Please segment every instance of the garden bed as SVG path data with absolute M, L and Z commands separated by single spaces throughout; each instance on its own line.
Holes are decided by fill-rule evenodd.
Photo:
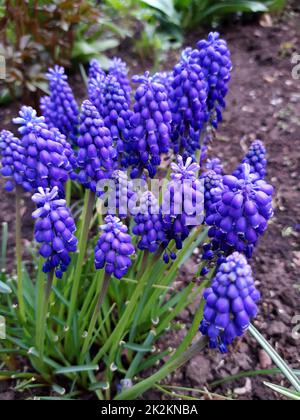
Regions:
M 299 244 L 300 230 L 299 172 L 300 164 L 300 80 L 292 80 L 291 54 L 300 48 L 299 11 L 290 9 L 279 21 L 274 21 L 271 27 L 263 27 L 257 22 L 244 25 L 238 24 L 223 28 L 222 34 L 229 44 L 232 54 L 234 69 L 223 123 L 220 127 L 214 147 L 214 154 L 223 160 L 228 173 L 236 167 L 251 139 L 259 138 L 264 141 L 269 154 L 268 178 L 277 189 L 275 215 L 266 234 L 257 249 L 252 266 L 263 297 L 260 313 L 255 322 L 257 327 L 286 360 L 294 367 L 298 367 L 300 361 L 297 341 L 292 338 L 293 317 L 300 314 L 299 295 L 299 286 L 300 248 Z M 242 399 L 274 399 L 274 394 L 263 385 L 263 378 L 258 377 L 231 382 L 215 388 L 211 387 L 211 383 L 225 377 L 238 374 L 243 371 L 271 368 L 272 364 L 268 357 L 250 337 L 246 335 L 235 347 L 229 355 L 223 356 L 213 350 L 200 355 L 165 381 L 170 385 L 186 386 L 200 389 L 207 388 L 222 395 Z M 13 236 L 14 224 L 14 195 L 5 193 L 5 198 L 0 201 L 0 220 L 8 222 L 10 235 L 9 250 L 12 265 L 14 248 Z M 193 308 L 181 314 L 179 321 L 182 325 L 182 329 L 175 333 L 170 333 L 161 346 L 177 347 L 188 328 L 193 316 Z M 32 224 L 30 216 L 32 205 L 25 195 L 23 234 L 30 241 Z M 2 127 L 6 127 L 12 117 L 16 115 L 19 104 L 14 103 L 4 109 L 0 109 Z M 178 281 L 190 281 L 197 269 L 197 255 L 194 260 L 186 265 L 180 274 Z M 130 65 L 134 73 L 143 70 L 137 59 L 127 58 L 123 49 L 123 57 Z M 0 387 L 0 399 L 15 398 L 14 393 L 10 392 L 8 383 L 7 388 Z M 194 44 L 204 34 L 195 32 L 187 38 L 187 44 Z M 177 56 L 170 52 L 169 65 L 176 62 Z M 147 393 L 147 398 L 161 398 L 161 394 Z

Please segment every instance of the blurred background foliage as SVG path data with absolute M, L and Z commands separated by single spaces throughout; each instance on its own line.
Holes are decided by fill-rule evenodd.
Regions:
M 118 47 L 123 40 L 129 40 L 135 52 L 142 58 L 151 59 L 156 67 L 171 48 L 178 48 L 182 43 L 186 32 L 202 25 L 217 25 L 226 16 L 232 18 L 247 13 L 262 13 L 281 10 L 285 4 L 285 0 L 248 1 L 244 0 L 0 0 L 0 53 L 6 57 L 7 67 L 7 77 L 1 88 L 0 103 L 22 95 L 24 100 L 38 89 L 45 90 L 44 74 L 48 67 L 56 63 L 69 67 L 74 63 L 86 62 L 94 57 L 100 60 L 105 69 L 107 63 L 106 52 Z

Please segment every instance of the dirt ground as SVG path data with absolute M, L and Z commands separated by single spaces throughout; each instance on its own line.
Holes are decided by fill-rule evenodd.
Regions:
M 232 171 L 243 156 L 244 152 L 252 139 L 258 138 L 263 140 L 268 150 L 268 179 L 276 188 L 275 215 L 265 236 L 260 242 L 252 262 L 255 277 L 263 297 L 259 315 L 255 323 L 257 327 L 286 360 L 293 366 L 300 368 L 299 342 L 292 337 L 293 318 L 300 313 L 299 295 L 300 287 L 299 279 L 300 255 L 300 202 L 299 198 L 300 186 L 299 182 L 300 158 L 300 79 L 294 81 L 292 73 L 291 55 L 296 52 L 300 53 L 300 6 L 293 6 L 278 19 L 249 22 L 245 24 L 238 23 L 221 28 L 222 35 L 226 38 L 231 49 L 234 67 L 224 120 L 218 132 L 218 139 L 212 147 L 211 155 L 221 157 L 228 172 Z M 236 344 L 229 355 L 224 356 L 214 351 L 208 351 L 198 356 L 186 366 L 166 380 L 168 384 L 202 389 L 206 387 L 211 391 L 227 396 L 245 400 L 262 400 L 278 398 L 274 393 L 266 388 L 262 381 L 268 379 L 279 384 L 282 380 L 281 376 L 251 378 L 228 383 L 216 388 L 210 386 L 214 381 L 249 370 L 268 368 L 273 365 L 266 354 L 262 352 L 254 340 L 247 336 Z M 10 230 L 9 255 L 13 255 L 14 244 L 13 237 L 13 214 L 14 196 L 2 191 L 0 203 L 0 221 L 8 221 Z M 181 331 L 169 334 L 161 345 L 176 347 L 188 330 L 196 306 L 181 314 L 180 321 L 183 326 Z M 19 105 L 14 103 L 11 107 L 0 109 L 1 127 L 5 127 L 16 113 Z M 24 237 L 31 238 L 30 201 L 25 196 L 24 209 Z M 197 257 L 180 272 L 179 281 L 186 281 L 192 278 L 197 266 Z M 193 44 L 205 35 L 203 30 L 196 32 L 187 36 L 187 44 Z M 141 65 L 137 58 L 127 60 L 133 71 L 141 70 Z M 168 61 L 169 65 L 175 63 L 177 56 L 172 51 Z M 148 393 L 147 398 L 158 398 L 157 393 Z M 148 63 L 143 63 L 142 66 L 145 70 Z

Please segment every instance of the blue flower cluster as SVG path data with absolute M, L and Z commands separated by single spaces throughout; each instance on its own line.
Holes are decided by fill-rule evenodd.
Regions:
M 197 52 L 187 48 L 183 53 L 180 62 L 174 67 L 174 77 L 170 99 L 172 114 L 172 136 L 173 146 L 175 154 L 187 151 L 188 155 L 193 155 L 196 150 L 200 147 L 200 132 L 204 127 L 207 117 L 207 86 L 201 66 L 196 61 Z
M 1 175 L 6 179 L 5 188 L 8 191 L 13 191 L 16 185 L 20 185 L 27 191 L 31 191 L 31 185 L 27 182 L 25 174 L 26 167 L 25 164 L 25 151 L 20 140 L 14 136 L 11 132 L 4 130 L 0 134 L 0 145 L 1 171 Z
M 222 121 L 222 109 L 226 107 L 225 98 L 228 92 L 228 85 L 231 78 L 232 63 L 229 49 L 225 40 L 221 39 L 219 33 L 215 32 L 209 34 L 208 40 L 202 40 L 197 43 L 198 52 L 194 54 L 194 60 L 200 65 L 208 84 L 208 90 L 207 107 L 210 114 L 210 119 L 213 125 L 217 127 L 218 123 Z
M 193 162 L 192 158 L 188 158 L 185 162 L 181 156 L 178 156 L 177 163 L 173 163 L 171 166 L 172 169 L 171 180 L 168 184 L 165 192 L 162 207 L 162 214 L 164 227 L 167 237 L 167 243 L 174 240 L 178 250 L 182 249 L 183 241 L 188 237 L 192 227 L 201 224 L 204 210 L 202 191 L 202 183 L 197 177 L 200 166 Z M 167 262 L 167 256 L 165 258 Z
M 255 140 L 252 144 L 248 152 L 244 158 L 241 165 L 239 165 L 233 175 L 239 178 L 243 177 L 243 164 L 249 164 L 251 174 L 255 174 L 258 179 L 264 179 L 266 174 L 267 163 L 266 154 L 266 150 L 264 144 L 259 140 Z
M 239 179 L 233 176 L 224 176 L 221 185 L 213 191 L 214 197 L 214 202 L 207 211 L 206 222 L 211 228 L 209 232 L 210 237 L 219 244 L 219 248 L 225 252 L 229 252 L 233 250 L 244 253 L 250 258 L 252 254 L 259 237 L 267 230 L 268 221 L 273 216 L 272 197 L 274 191 L 273 187 L 262 180 L 258 180 L 256 176 L 250 173 L 250 166 L 247 164 L 243 164 L 243 178 Z
M 109 70 L 109 74 L 115 78 L 119 84 L 122 89 L 125 93 L 127 101 L 130 105 L 131 94 L 131 90 L 132 92 L 130 81 L 128 77 L 128 71 L 126 63 L 119 58 L 115 57 L 116 58 L 113 58 L 110 64 Z
M 100 63 L 96 59 L 92 59 L 90 62 L 89 67 L 89 81 L 93 79 L 95 79 L 99 76 L 104 76 L 106 75 L 104 71 L 101 67 Z
M 139 213 L 135 217 L 135 225 L 133 229 L 133 234 L 141 238 L 138 244 L 138 248 L 141 250 L 147 250 L 151 253 L 155 253 L 161 245 L 165 243 L 167 238 L 164 229 L 164 225 L 158 201 L 154 195 L 148 191 L 141 196 Z
M 246 259 L 242 254 L 235 252 L 227 258 L 225 262 L 220 267 L 212 283 L 211 287 L 205 290 L 204 295 L 206 303 L 204 310 L 204 318 L 200 326 L 200 330 L 202 334 L 209 337 L 210 347 L 214 349 L 219 348 L 222 353 L 227 353 L 229 344 L 230 346 L 236 338 L 241 336 L 246 332 L 250 325 L 251 320 L 257 315 L 257 303 L 260 299 L 260 293 L 256 288 L 254 282 L 251 268 Z
M 102 233 L 97 243 L 95 250 L 95 263 L 96 269 L 105 269 L 105 272 L 110 275 L 114 275 L 118 279 L 120 279 L 126 275 L 132 264 L 131 257 L 135 252 L 134 246 L 132 244 L 132 239 L 128 233 L 128 228 L 117 218 L 113 216 L 107 216 L 105 220 L 106 224 L 100 227 Z
M 215 195 L 214 191 L 222 185 L 222 176 L 214 171 L 212 170 L 211 170 L 207 172 L 203 174 L 202 174 L 200 179 L 203 181 L 204 185 L 204 198 L 205 210 L 208 211 L 219 198 L 219 189 Z
M 126 217 L 131 214 L 136 204 L 137 194 L 134 190 L 133 181 L 128 178 L 127 172 L 119 170 L 116 170 L 112 175 L 111 179 L 114 183 L 114 185 L 111 189 L 111 193 L 108 198 L 107 209 L 109 215 L 117 216 L 122 219 Z
M 116 151 L 113 146 L 113 142 L 109 130 L 104 125 L 103 121 L 94 105 L 89 101 L 83 101 L 80 117 L 80 122 L 78 144 L 77 164 L 80 170 L 78 176 L 78 180 L 87 188 L 96 193 L 97 189 L 97 183 L 102 180 L 109 179 L 112 174 L 114 166 L 114 160 L 116 156 Z
M 132 130 L 131 134 L 133 143 L 132 147 L 132 151 L 139 151 L 136 157 L 136 161 L 131 163 L 136 165 L 132 173 L 133 178 L 141 175 L 143 168 L 147 169 L 150 177 L 154 177 L 161 162 L 161 154 L 168 153 L 170 144 L 171 126 L 172 116 L 168 100 L 168 93 L 164 85 L 156 82 L 147 73 L 142 77 L 134 77 L 133 82 L 142 84 L 137 89 L 135 95 L 134 113 L 131 118 Z
M 44 117 L 38 117 L 36 112 L 33 108 L 23 106 L 19 114 L 19 117 L 14 119 L 13 122 L 21 127 L 18 129 L 22 137 L 21 141 L 24 153 L 24 159 L 23 163 L 25 168 L 24 174 L 27 185 L 29 184 L 34 191 L 39 187 L 48 188 L 58 187 L 60 196 L 64 196 L 65 184 L 73 170 L 73 166 L 75 162 L 74 154 L 70 145 L 62 134 L 56 129 L 49 129 L 45 121 Z
M 77 251 L 77 239 L 74 235 L 76 228 L 74 220 L 66 204 L 65 200 L 59 198 L 59 190 L 55 186 L 52 190 L 48 189 L 38 188 L 38 192 L 32 196 L 32 200 L 36 203 L 38 208 L 33 214 L 33 218 L 37 219 L 35 226 L 35 239 L 38 243 L 42 244 L 39 252 L 42 257 L 46 259 L 43 269 L 44 273 L 49 273 L 55 270 L 56 278 L 62 278 L 63 273 L 66 271 L 71 261 L 70 254 Z
M 45 117 L 48 124 L 59 129 L 61 133 L 65 135 L 69 139 L 76 144 L 78 131 L 77 132 L 79 110 L 71 88 L 67 80 L 68 80 L 63 67 L 55 66 L 54 69 L 49 69 L 47 76 L 49 83 L 50 97 L 43 98 L 41 102 L 41 109 Z
M 215 158 L 211 159 L 208 159 L 206 163 L 206 169 L 210 171 L 214 171 L 216 174 L 221 175 L 223 174 L 224 170 L 223 166 L 219 158 Z
M 108 76 L 99 76 L 93 79 L 90 79 L 89 86 L 89 96 L 92 103 L 94 104 L 104 121 L 105 126 L 109 129 L 118 153 L 118 160 L 117 167 L 121 166 L 126 168 L 128 165 L 128 152 L 130 148 L 130 119 L 132 115 L 132 111 L 130 109 L 130 105 L 125 92 L 115 77 L 110 75 Z

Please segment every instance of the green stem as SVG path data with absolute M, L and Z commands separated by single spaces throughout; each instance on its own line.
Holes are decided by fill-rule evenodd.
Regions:
M 24 301 L 23 285 L 22 262 L 21 239 L 21 190 L 19 186 L 17 186 L 16 191 L 15 199 L 16 215 L 16 251 L 17 273 L 17 295 L 18 299 L 20 316 L 22 321 L 26 323 L 25 299 Z
M 86 357 L 86 353 L 89 351 L 90 345 L 92 341 L 94 331 L 101 308 L 108 289 L 111 277 L 111 275 L 105 274 L 104 279 L 105 280 L 101 279 L 102 286 L 100 289 L 99 297 L 90 323 L 87 336 L 85 339 L 83 347 L 81 352 L 81 356 L 80 363 L 83 363 Z
M 171 373 L 175 371 L 185 364 L 205 349 L 208 343 L 208 337 L 202 337 L 184 353 L 179 357 L 173 361 L 169 364 L 164 365 L 158 372 L 137 384 L 131 388 L 124 391 L 115 398 L 115 400 L 136 400 L 139 396 L 169 375 Z
M 46 335 L 47 323 L 47 316 L 50 298 L 52 287 L 54 276 L 54 269 L 47 275 L 46 287 L 44 284 L 44 296 L 39 296 L 42 300 L 42 306 L 39 306 L 39 310 L 38 314 L 36 334 L 36 344 L 40 359 L 42 360 L 44 355 L 45 339 Z M 42 289 L 40 286 L 40 291 Z
M 82 221 L 80 232 L 79 241 L 78 245 L 79 253 L 77 257 L 77 261 L 74 269 L 71 275 L 72 282 L 71 297 L 67 321 L 67 325 L 68 329 L 66 341 L 67 347 L 70 349 L 72 345 L 71 339 L 73 322 L 76 311 L 77 302 L 81 276 L 83 268 L 83 265 L 87 247 L 88 237 L 91 219 L 92 219 L 94 206 L 95 202 L 95 194 L 90 191 L 91 190 L 86 190 Z M 76 334 L 77 330 L 72 332 Z
M 69 179 L 66 184 L 66 188 L 65 186 L 66 192 L 66 202 L 68 207 L 70 207 L 71 202 L 72 190 L 72 181 Z

